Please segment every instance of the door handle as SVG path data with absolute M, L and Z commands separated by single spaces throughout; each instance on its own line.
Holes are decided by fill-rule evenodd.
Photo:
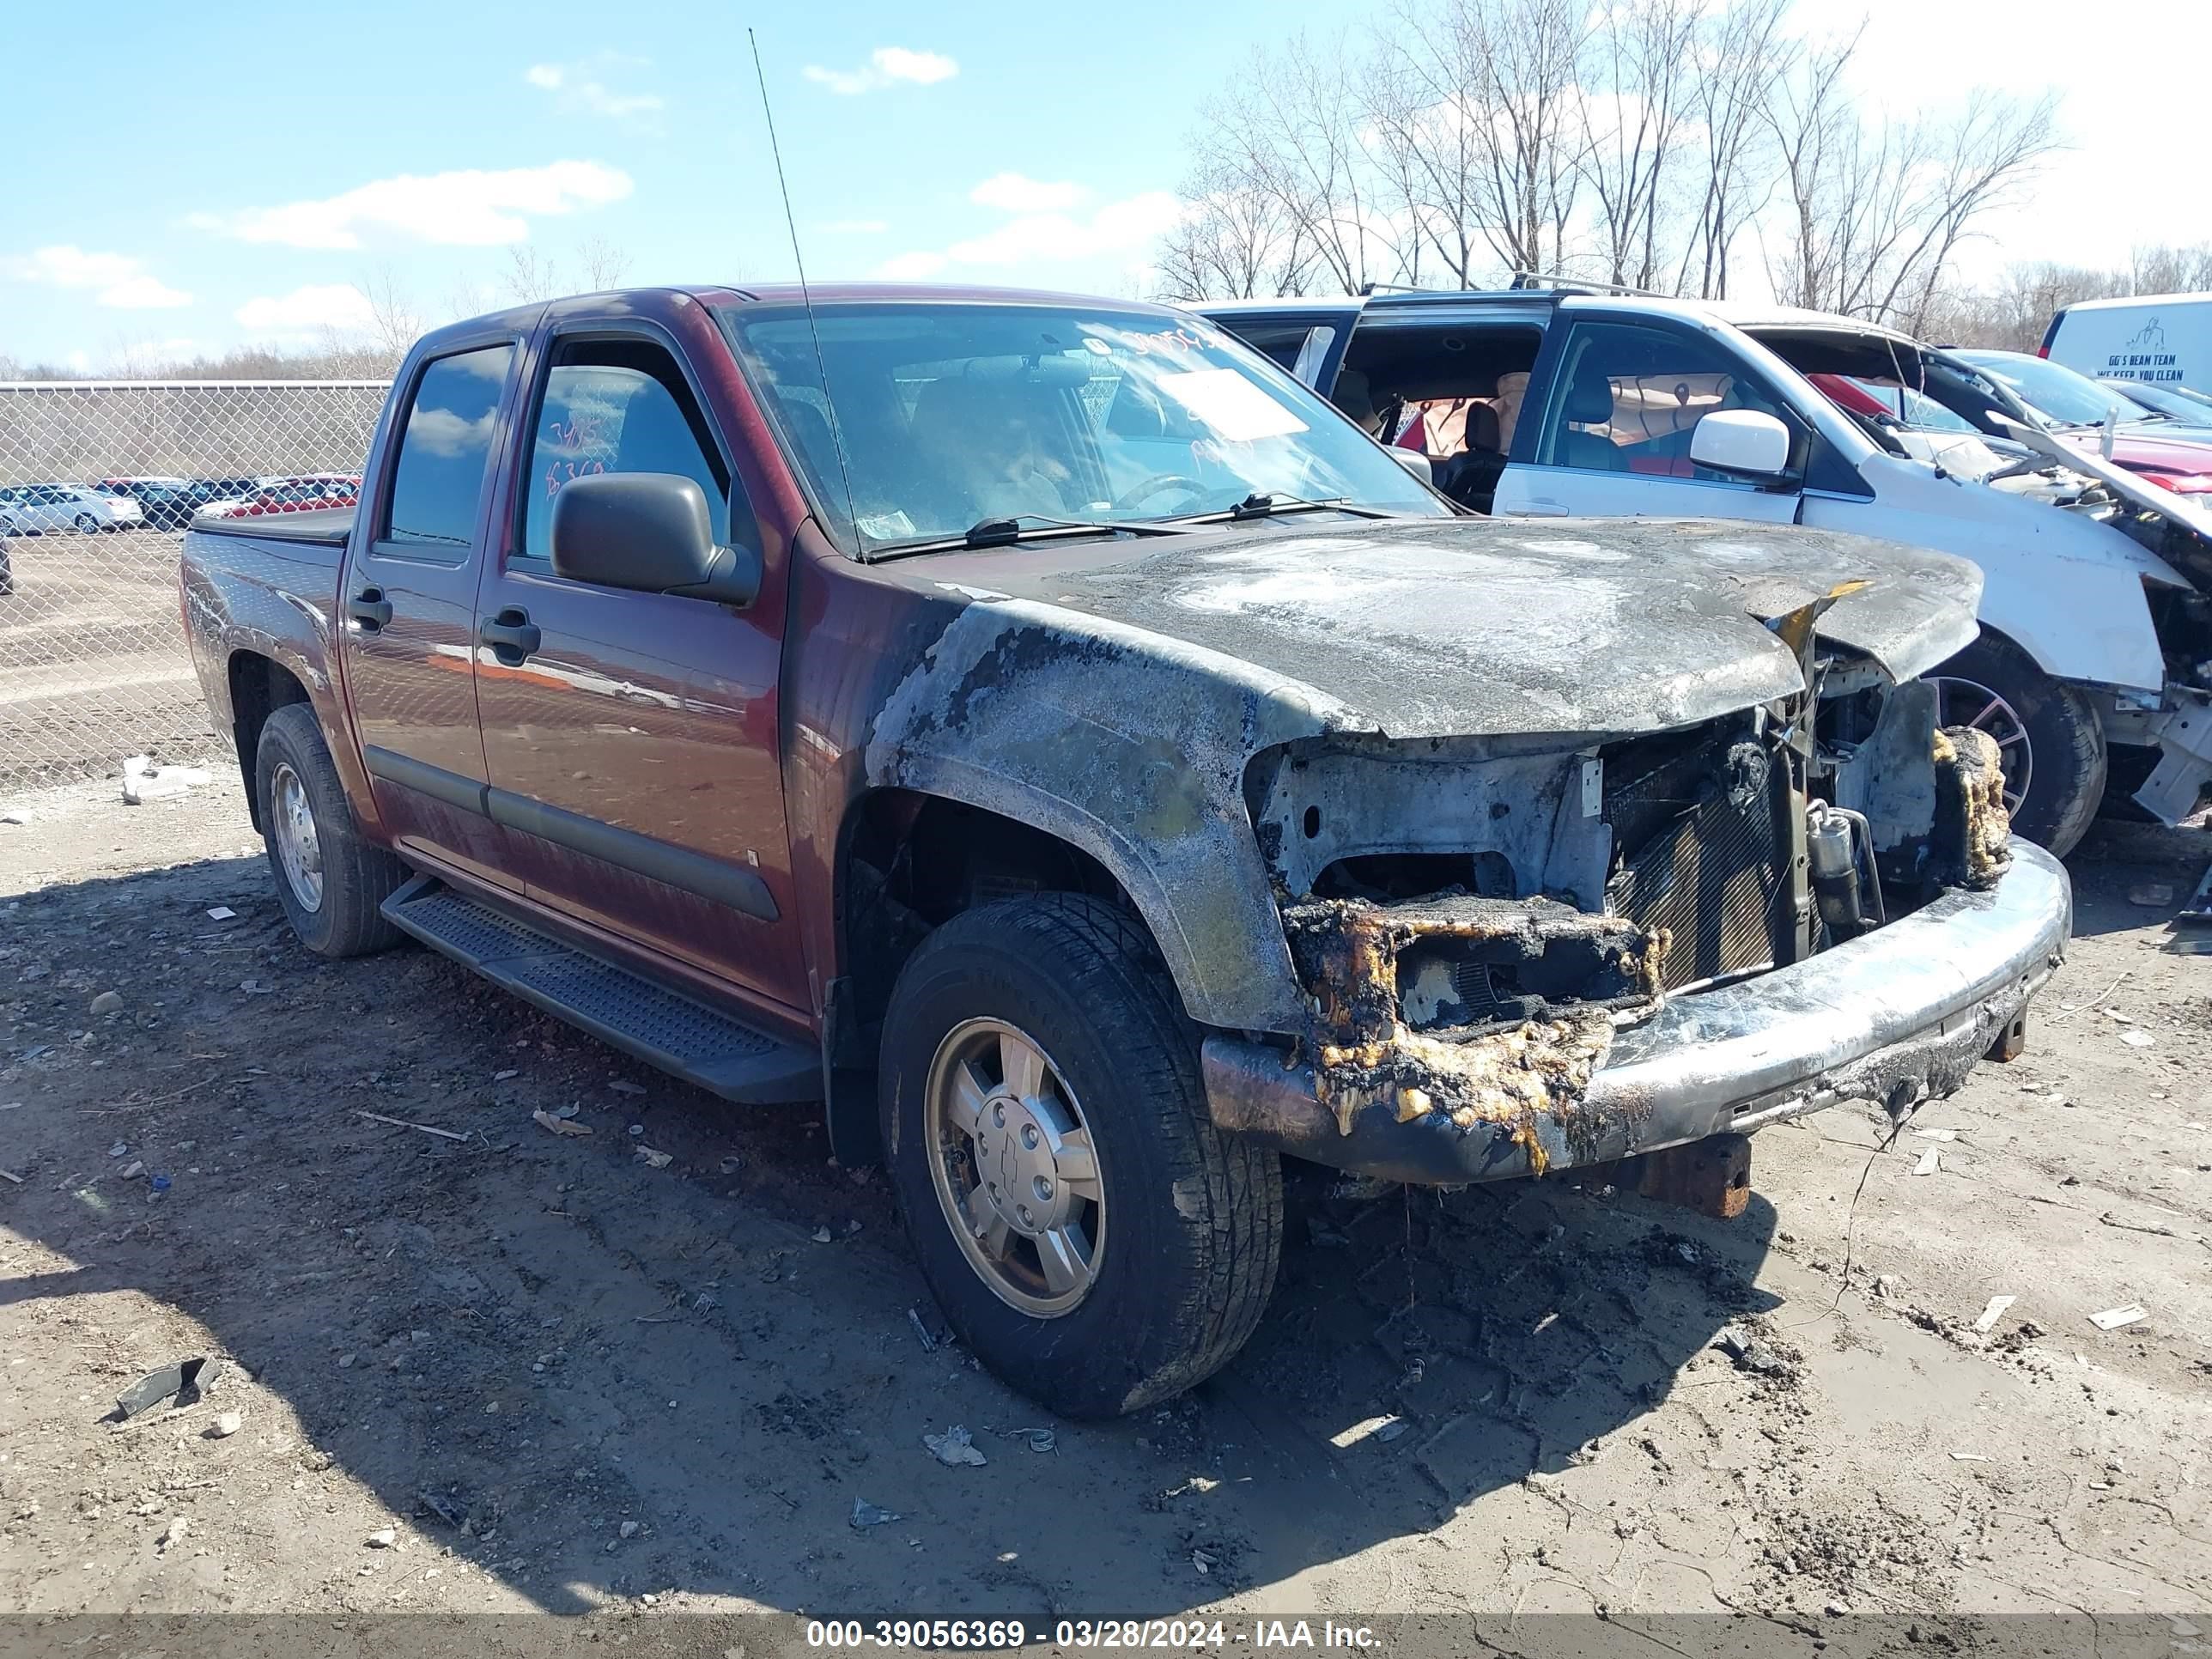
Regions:
M 393 607 L 379 587 L 372 586 L 365 588 L 348 601 L 348 615 L 365 632 L 373 633 L 380 631 L 392 622 Z
M 1530 500 L 1505 509 L 1502 516 L 1540 518 L 1565 517 L 1570 515 L 1569 510 L 1565 505 L 1547 500 Z
M 539 648 L 542 635 L 538 628 L 530 623 L 526 611 L 518 606 L 507 606 L 479 625 L 479 641 L 492 648 L 497 659 L 504 665 L 517 666 Z

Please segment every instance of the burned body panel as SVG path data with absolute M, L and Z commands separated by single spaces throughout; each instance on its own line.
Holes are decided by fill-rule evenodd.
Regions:
M 1622 735 L 1668 731 L 1806 696 L 1804 659 L 1768 623 L 1820 605 L 1820 634 L 1897 678 L 1923 672 L 1970 638 L 1977 574 L 1963 562 L 1839 537 L 1759 537 L 1735 526 L 1640 521 L 1528 528 L 1463 520 L 1248 527 L 1084 547 L 944 554 L 868 571 L 945 623 L 877 711 L 866 736 L 865 783 L 957 800 L 1036 824 L 1099 860 L 1119 881 L 1152 929 L 1194 1019 L 1224 1027 L 1303 1035 L 1310 1001 L 1284 947 L 1278 900 L 1307 892 L 1322 862 L 1424 850 L 1504 859 L 1507 895 L 1554 892 L 1600 909 L 1610 842 L 1580 800 L 1595 746 Z M 1284 777 L 1301 768 L 1352 813 L 1285 794 Z
M 1689 520 L 1516 521 L 1458 520 L 1328 526 L 1279 525 L 1060 552 L 1039 545 L 1012 554 L 950 554 L 927 562 L 933 580 L 1042 604 L 1241 660 L 1357 711 L 1357 724 L 1395 738 L 1573 735 L 1585 739 L 1686 726 L 1804 690 L 1796 662 L 1765 624 L 1854 580 L 1867 582 L 1820 618 L 1820 637 L 1870 657 L 1897 681 L 1926 672 L 1972 641 L 1979 574 L 1963 562 L 1843 535 Z

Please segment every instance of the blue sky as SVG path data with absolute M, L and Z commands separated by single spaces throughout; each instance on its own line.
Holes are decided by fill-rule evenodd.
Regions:
M 204 345 L 299 335 L 349 314 L 342 289 L 387 272 L 433 316 L 471 285 L 497 303 L 512 236 L 563 266 L 584 238 L 604 238 L 629 257 L 628 282 L 696 282 L 787 276 L 792 264 L 744 33 L 757 27 L 811 275 L 943 274 L 1130 292 L 1166 210 L 1196 105 L 1280 9 L 1250 0 L 1193 7 L 1139 0 L 1113 9 L 875 5 L 779 9 L 772 15 L 659 0 L 514 6 L 404 0 L 340 14 L 264 3 L 184 7 L 108 0 L 99 33 L 119 44 L 113 80 L 10 76 L 9 133 L 52 133 L 58 143 L 12 155 L 0 241 L 0 354 L 101 362 L 136 343 Z M 15 13 L 8 56 L 17 64 L 96 58 L 77 12 L 44 5 Z M 1308 21 L 1331 28 L 1352 10 L 1315 6 Z
M 573 273 L 580 242 L 598 238 L 622 251 L 630 283 L 775 278 L 791 269 L 744 32 L 758 28 L 811 276 L 921 276 L 1134 293 L 1171 201 L 1199 106 L 1260 40 L 1299 26 L 1322 35 L 1379 14 L 1345 0 L 1131 0 L 1110 9 L 963 4 L 781 8 L 770 15 L 660 0 L 601 4 L 403 0 L 341 13 L 254 3 L 189 7 L 107 0 L 90 33 L 80 8 L 18 7 L 7 28 L 13 64 L 68 63 L 81 73 L 9 76 L 6 214 L 0 221 L 0 354 L 90 365 L 258 340 L 307 343 L 325 325 L 358 322 L 361 289 L 387 276 L 434 320 L 473 301 L 496 304 L 515 246 Z M 1866 91 L 1907 110 L 1985 80 L 2029 94 L 2056 85 L 2075 143 L 2033 207 L 2009 217 L 1972 257 L 2120 259 L 2131 242 L 2199 240 L 2212 231 L 2179 176 L 2146 159 L 2203 152 L 2186 92 L 2147 96 L 2157 65 L 2212 62 L 2212 9 L 2172 0 L 2105 0 L 2092 15 L 2073 0 L 2016 0 L 1999 18 L 1974 0 L 1873 0 Z M 1844 7 L 1805 0 L 1807 15 L 1839 20 Z

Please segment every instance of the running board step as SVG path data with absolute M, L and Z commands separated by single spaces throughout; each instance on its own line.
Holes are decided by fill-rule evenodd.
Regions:
M 662 1070 L 733 1102 L 759 1104 L 818 1101 L 823 1089 L 819 1049 L 791 1042 L 584 951 L 465 896 L 432 877 L 416 877 L 382 903 L 381 914 L 408 934 L 540 1008 Z

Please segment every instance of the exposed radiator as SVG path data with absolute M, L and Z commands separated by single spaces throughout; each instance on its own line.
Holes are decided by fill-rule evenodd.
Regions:
M 1624 859 L 1607 886 L 1608 908 L 1647 929 L 1667 928 L 1674 936 L 1662 980 L 1668 988 L 1769 965 L 1775 960 L 1774 927 L 1790 911 L 1788 898 L 1778 890 L 1787 879 L 1787 842 L 1778 817 L 1778 791 L 1765 755 L 1741 732 L 1668 738 L 1622 746 L 1607 753 L 1605 812 Z

